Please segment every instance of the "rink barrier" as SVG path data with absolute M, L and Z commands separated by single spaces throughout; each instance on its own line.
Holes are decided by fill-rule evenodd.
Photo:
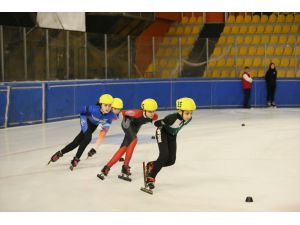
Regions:
M 139 108 L 141 101 L 145 98 L 154 98 L 158 102 L 159 110 L 175 109 L 175 99 L 185 96 L 195 99 L 198 108 L 238 108 L 242 106 L 243 94 L 240 79 L 200 78 L 180 78 L 176 79 L 143 79 L 121 80 L 90 80 L 35 82 L 24 82 L 6 83 L 0 86 L 0 128 L 22 125 L 56 121 L 70 119 L 78 117 L 80 108 L 83 105 L 95 104 L 101 94 L 109 93 L 124 100 L 124 108 Z M 278 107 L 300 107 L 300 78 L 282 78 L 277 81 L 276 99 Z M 253 84 L 251 96 L 251 105 L 255 107 L 266 107 L 266 90 L 264 78 L 255 78 Z

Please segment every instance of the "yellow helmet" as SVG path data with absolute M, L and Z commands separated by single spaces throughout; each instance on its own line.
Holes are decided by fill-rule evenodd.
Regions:
M 114 98 L 113 100 L 112 107 L 118 109 L 122 109 L 123 107 L 123 101 L 119 98 Z
M 100 104 L 112 104 L 114 99 L 113 98 L 110 94 L 105 94 L 101 95 L 98 101 Z
M 158 107 L 157 102 L 153 99 L 149 98 L 142 101 L 144 102 L 141 103 L 141 107 L 143 110 L 152 111 L 158 110 L 157 109 Z
M 196 105 L 193 99 L 185 97 L 183 98 L 177 99 L 176 102 L 176 109 L 181 110 L 189 110 L 194 111 L 196 109 Z

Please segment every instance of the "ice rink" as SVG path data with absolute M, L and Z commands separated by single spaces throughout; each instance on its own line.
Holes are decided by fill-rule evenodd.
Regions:
M 43 124 L 4 129 L 0 129 L 0 211 L 189 211 L 300 211 L 300 109 L 288 108 L 271 109 L 201 109 L 196 111 L 190 124 L 181 130 L 177 138 L 177 159 L 174 166 L 163 168 L 158 175 L 153 196 L 139 190 L 143 185 L 142 162 L 156 159 L 158 152 L 156 141 L 150 138 L 155 132 L 155 127 L 151 124 L 144 125 L 138 134 L 139 140 L 131 161 L 132 173 L 132 183 L 118 179 L 122 164 L 118 163 L 112 168 L 108 177 L 103 181 L 95 176 L 117 150 L 123 138 L 123 133 L 120 126 L 121 120 L 114 122 L 107 137 L 102 144 L 101 148 L 93 158 L 86 160 L 87 153 L 91 146 L 86 149 L 77 168 L 72 173 L 69 169 L 70 160 L 74 157 L 76 150 L 69 153 L 56 162 L 46 166 L 51 156 L 74 138 L 80 130 L 79 119 Z M 245 203 L 246 196 L 253 196 L 254 203 Z M 158 111 L 160 118 L 171 112 Z M 97 130 L 93 137 L 93 144 L 98 134 Z

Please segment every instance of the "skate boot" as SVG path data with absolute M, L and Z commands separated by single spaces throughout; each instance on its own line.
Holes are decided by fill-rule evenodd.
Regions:
M 106 179 L 105 178 L 105 176 L 107 176 L 110 170 L 110 169 L 106 164 L 101 171 L 101 173 L 96 175 L 98 176 L 97 177 L 101 179 L 102 180 Z
M 64 155 L 60 152 L 62 151 L 59 151 L 55 153 L 51 158 L 47 165 L 51 164 L 49 163 L 52 162 L 56 162 L 59 158 L 63 156 Z
M 87 160 L 90 156 L 91 158 L 95 153 L 96 155 L 96 151 L 93 147 L 88 153 L 88 155 Z
M 267 103 L 268 108 L 269 107 L 271 107 L 271 102 L 269 100 Z
M 274 108 L 276 108 L 276 105 L 274 101 L 271 103 L 271 106 Z
M 150 188 L 151 190 L 155 188 L 155 178 L 149 177 L 148 177 L 146 179 L 146 186 Z
M 81 159 L 79 159 L 76 157 L 75 156 L 71 162 L 70 170 L 72 171 L 74 168 L 75 167 L 77 166 L 80 160 Z
M 148 177 L 151 172 L 153 168 L 153 162 L 148 162 L 146 166 L 146 177 Z
M 124 162 L 124 158 L 122 156 L 119 160 L 119 162 Z
M 122 168 L 121 172 L 122 174 L 123 175 L 119 175 L 118 178 L 131 182 L 132 180 L 129 176 L 131 175 L 130 168 L 131 167 L 127 165 L 123 165 Z

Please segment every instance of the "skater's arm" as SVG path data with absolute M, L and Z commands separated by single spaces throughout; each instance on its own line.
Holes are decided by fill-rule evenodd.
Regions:
M 176 113 L 169 115 L 165 117 L 165 118 L 161 120 L 157 120 L 154 124 L 156 127 L 160 127 L 165 125 L 169 126 L 173 124 L 176 120 L 178 118 L 178 114 Z
M 99 146 L 101 144 L 104 139 L 106 135 L 109 130 L 109 128 L 106 130 L 101 130 L 99 133 L 98 140 L 97 138 L 96 145 Z
M 252 81 L 252 78 L 247 76 L 247 74 L 243 74 L 243 78 L 250 83 L 252 83 L 253 79 Z

